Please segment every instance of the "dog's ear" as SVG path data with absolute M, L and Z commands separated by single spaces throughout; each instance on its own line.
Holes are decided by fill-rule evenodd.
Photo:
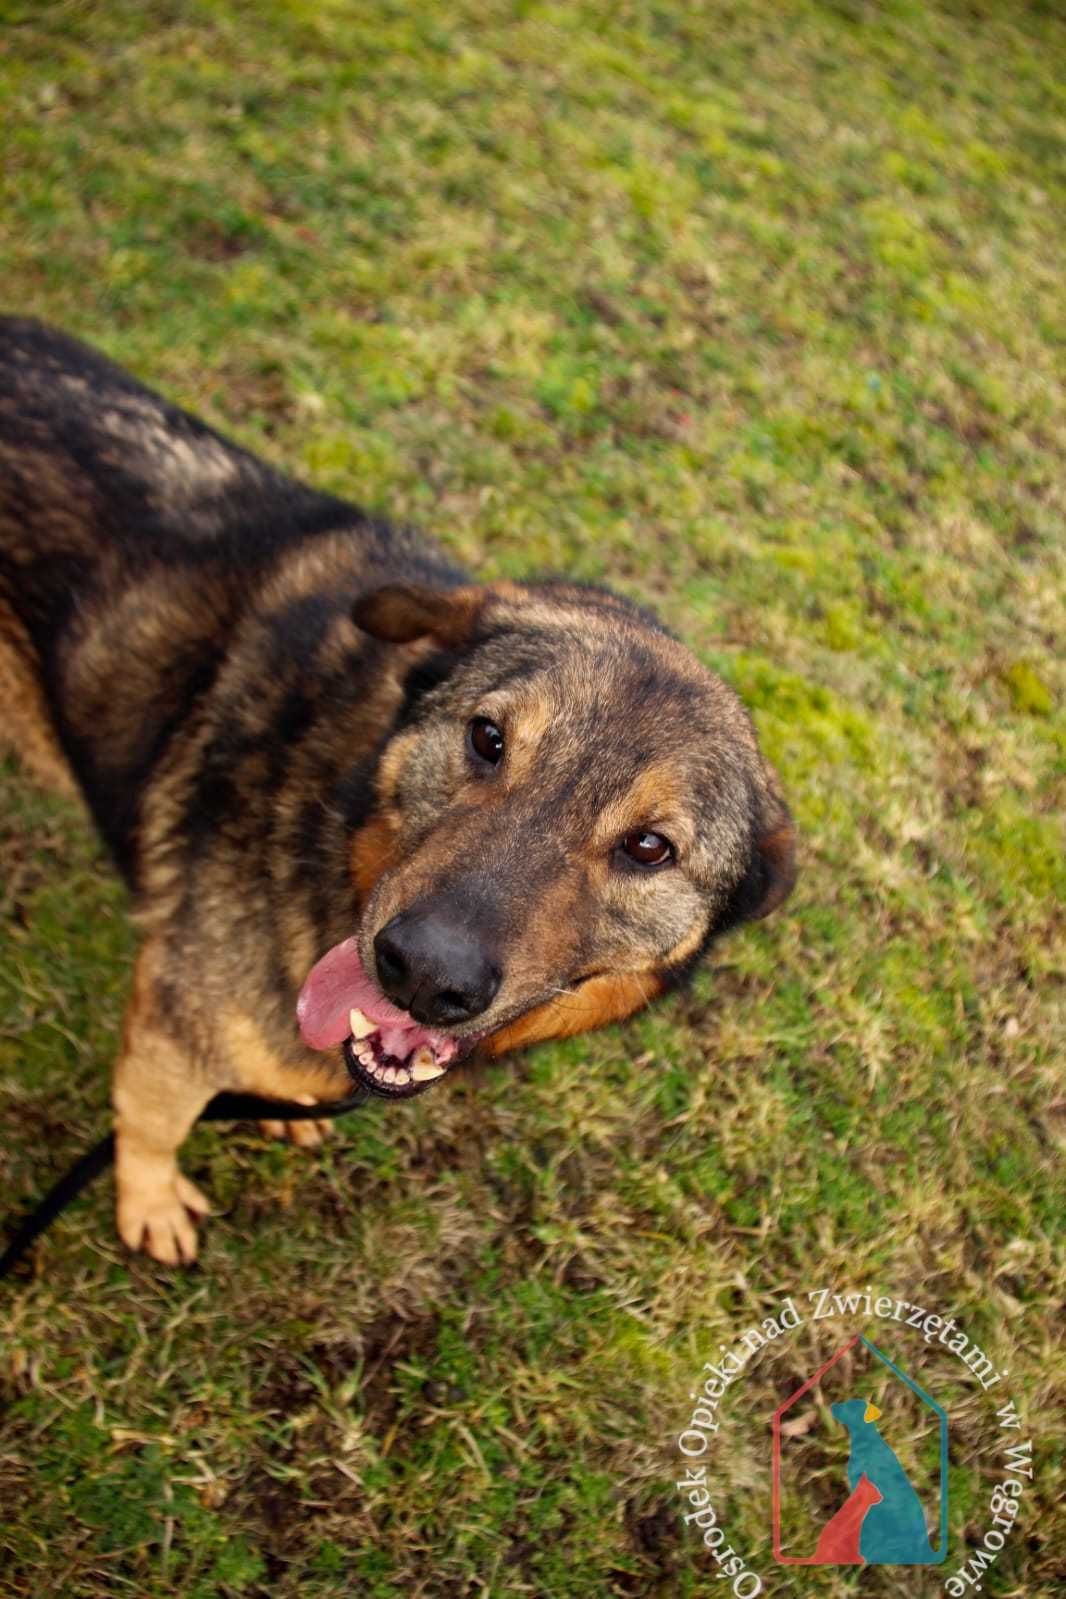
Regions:
M 351 611 L 353 622 L 373 637 L 387 642 L 406 643 L 429 635 L 448 646 L 459 646 L 470 639 L 484 600 L 483 592 L 475 586 L 443 590 L 413 585 L 387 585 L 360 597 Z
M 797 875 L 795 826 L 782 797 L 776 773 L 764 762 L 766 784 L 762 791 L 754 794 L 754 822 L 751 839 L 751 854 L 745 873 L 733 891 L 715 923 L 715 932 L 720 933 L 740 923 L 766 917 L 786 900 L 794 887 Z

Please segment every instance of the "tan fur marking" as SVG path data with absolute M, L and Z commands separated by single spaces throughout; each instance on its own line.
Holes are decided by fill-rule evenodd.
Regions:
M 405 761 L 419 740 L 416 732 L 410 731 L 393 738 L 385 750 L 379 763 L 375 783 L 376 791 L 382 803 L 387 803 L 394 798 L 396 789 Z
M 152 977 L 159 963 L 155 946 L 150 942 L 141 951 L 135 967 L 133 991 L 124 1018 L 123 1045 L 115 1070 L 111 1100 L 115 1109 L 117 1222 L 119 1234 L 130 1249 L 143 1249 L 164 1264 L 189 1263 L 195 1258 L 197 1246 L 193 1217 L 208 1214 L 208 1202 L 178 1170 L 176 1152 L 214 1090 L 156 1014 Z
M 484 1042 L 482 1047 L 490 1056 L 496 1057 L 516 1048 L 551 1039 L 563 1038 L 625 1018 L 648 1003 L 663 990 L 663 980 L 657 971 L 643 973 L 606 974 L 588 979 L 578 990 L 557 997 L 501 1029 Z
M 378 880 L 390 867 L 396 864 L 396 825 L 386 813 L 367 822 L 353 837 L 351 849 L 351 865 L 352 879 L 362 902 L 366 901 Z
M 699 948 L 708 927 L 707 920 L 695 925 L 668 953 L 663 960 L 663 966 L 672 967 L 682 962 Z
M 672 826 L 672 843 L 682 844 L 687 841 L 690 826 L 684 819 L 682 794 L 675 768 L 668 762 L 660 762 L 641 770 L 625 796 L 604 809 L 595 820 L 594 847 L 599 852 L 609 848 L 613 842 L 635 827 L 658 823 Z
M 226 1011 L 218 1018 L 217 1027 L 219 1040 L 230 1068 L 240 1089 L 266 1097 L 289 1100 L 327 1101 L 342 1098 L 350 1091 L 351 1085 L 339 1051 L 329 1051 L 297 1063 L 279 1058 L 272 1049 L 268 1039 L 251 1016 L 241 1011 Z
M 508 735 L 506 765 L 504 769 L 507 787 L 517 786 L 528 780 L 533 773 L 542 740 L 558 717 L 558 709 L 545 694 L 536 692 L 536 686 L 532 685 L 507 707 Z

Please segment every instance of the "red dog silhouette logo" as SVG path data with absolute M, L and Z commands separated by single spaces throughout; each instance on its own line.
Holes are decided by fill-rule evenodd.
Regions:
M 773 1531 L 775 1560 L 787 1565 L 916 1565 L 941 1563 L 947 1555 L 947 1413 L 869 1339 L 857 1334 L 780 1405 L 773 1418 Z M 827 1466 L 844 1466 L 830 1514 L 806 1506 L 811 1483 L 833 1482 L 834 1471 Z M 834 1392 L 843 1390 L 846 1396 L 829 1403 L 830 1429 L 818 1428 L 818 1409 L 790 1415 L 806 1396 L 821 1400 L 821 1415 Z M 808 1547 L 814 1534 L 812 1553 L 788 1553 L 784 1545 Z M 875 1386 L 883 1395 L 880 1406 L 867 1396 Z M 910 1458 L 905 1466 L 897 1451 L 906 1442 Z M 930 1529 L 939 1524 L 939 1540 L 935 1547 Z M 929 1516 L 926 1507 L 939 1501 L 937 1515 Z

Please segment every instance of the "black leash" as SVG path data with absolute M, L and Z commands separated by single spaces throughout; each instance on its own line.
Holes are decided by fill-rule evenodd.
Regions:
M 92 1181 L 113 1163 L 115 1150 L 115 1134 L 110 1132 L 88 1149 L 56 1183 L 34 1210 L 19 1224 L 0 1258 L 0 1279 L 6 1277 L 56 1218 Z M 370 1095 L 368 1089 L 358 1088 L 343 1099 L 313 1105 L 262 1098 L 251 1094 L 221 1093 L 211 1100 L 199 1117 L 198 1121 L 334 1119 L 362 1105 Z

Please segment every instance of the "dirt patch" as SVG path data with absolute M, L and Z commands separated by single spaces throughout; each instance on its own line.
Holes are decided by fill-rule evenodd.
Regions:
M 418 1312 L 408 1318 L 392 1313 L 377 1317 L 362 1335 L 364 1374 L 360 1394 L 368 1428 L 376 1434 L 384 1434 L 396 1418 L 398 1403 L 393 1380 L 397 1366 L 429 1356 L 436 1347 L 439 1333 L 439 1319 L 435 1314 Z M 426 1384 L 430 1391 L 440 1385 Z
M 213 262 L 226 262 L 237 258 L 251 250 L 252 244 L 248 237 L 239 230 L 230 229 L 215 221 L 204 219 L 188 229 L 185 235 L 185 246 L 188 253 L 201 259 Z
M 666 1501 L 642 1508 L 633 1500 L 625 1506 L 624 1525 L 627 1539 L 641 1566 L 639 1573 L 616 1570 L 613 1574 L 613 1590 L 617 1595 L 642 1599 L 650 1593 L 671 1591 L 678 1565 L 682 1534 L 678 1515 L 673 1505 Z M 649 1586 L 652 1570 L 658 1580 L 653 1588 Z
M 440 1321 L 434 1313 L 413 1311 L 408 1314 L 389 1312 L 377 1316 L 361 1331 L 354 1330 L 350 1341 L 312 1342 L 299 1351 L 286 1351 L 270 1370 L 254 1395 L 255 1409 L 280 1417 L 290 1417 L 308 1409 L 321 1397 L 322 1383 L 334 1390 L 347 1381 L 362 1366 L 361 1381 L 352 1405 L 357 1414 L 361 1410 L 367 1430 L 383 1438 L 395 1419 L 399 1405 L 393 1377 L 397 1367 L 428 1356 L 436 1348 Z

